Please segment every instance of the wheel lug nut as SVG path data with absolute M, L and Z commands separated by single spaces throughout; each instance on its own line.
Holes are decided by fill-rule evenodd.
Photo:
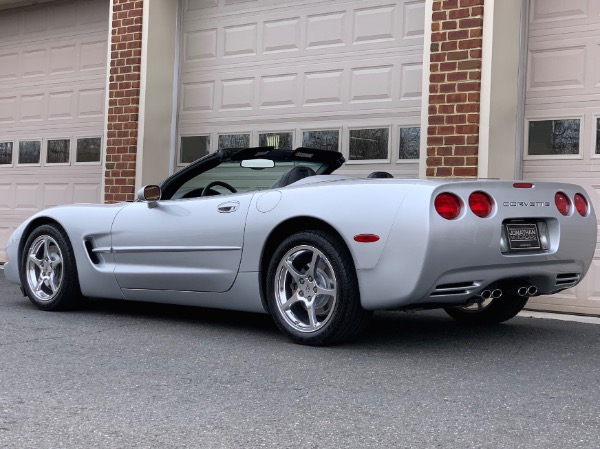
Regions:
M 313 289 L 314 293 L 317 293 L 317 287 L 314 287 Z
M 298 292 L 299 296 L 304 296 L 304 292 L 301 290 Z
M 302 277 L 300 280 L 300 284 L 304 284 L 304 280 Z

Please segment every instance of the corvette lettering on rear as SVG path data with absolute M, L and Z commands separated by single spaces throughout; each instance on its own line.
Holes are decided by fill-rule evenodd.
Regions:
M 505 207 L 550 207 L 550 202 L 533 202 L 527 201 L 525 202 L 521 201 L 518 201 L 514 202 L 504 202 L 503 205 Z

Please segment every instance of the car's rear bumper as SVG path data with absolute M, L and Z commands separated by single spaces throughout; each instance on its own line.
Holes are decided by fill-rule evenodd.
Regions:
M 518 288 L 531 286 L 535 287 L 536 295 L 551 294 L 576 285 L 583 277 L 587 269 L 587 264 L 584 260 L 572 261 L 551 261 L 531 263 L 514 263 L 481 267 L 472 266 L 452 269 L 442 273 L 432 282 L 414 284 L 411 294 L 401 294 L 407 290 L 398 276 L 383 279 L 379 270 L 359 270 L 358 274 L 363 308 L 371 310 L 427 307 L 429 305 L 461 305 L 471 302 L 485 291 L 500 290 L 502 295 L 518 295 Z

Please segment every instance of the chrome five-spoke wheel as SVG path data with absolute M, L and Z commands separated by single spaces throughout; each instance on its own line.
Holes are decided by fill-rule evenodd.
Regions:
M 41 301 L 50 301 L 55 297 L 60 288 L 63 278 L 63 258 L 61 249 L 55 239 L 48 235 L 39 235 L 32 243 L 28 251 L 26 265 L 26 276 L 28 285 L 30 290 L 37 299 Z
M 338 343 L 351 339 L 360 333 L 366 326 L 372 314 L 361 307 L 357 276 L 352 257 L 346 245 L 335 233 L 322 230 L 308 230 L 294 233 L 280 243 L 271 256 L 265 278 L 268 307 L 278 327 L 295 342 L 310 345 L 324 345 Z
M 81 299 L 81 295 L 75 258 L 71 244 L 65 232 L 59 226 L 52 224 L 43 224 L 32 231 L 27 237 L 21 257 L 21 282 L 28 297 L 38 308 L 45 310 L 65 310 L 75 307 Z
M 323 252 L 311 245 L 301 245 L 293 248 L 285 254 L 277 268 L 275 287 L 275 295 L 280 313 L 291 327 L 300 332 L 313 332 L 323 327 L 331 317 L 337 298 L 335 273 L 330 262 Z

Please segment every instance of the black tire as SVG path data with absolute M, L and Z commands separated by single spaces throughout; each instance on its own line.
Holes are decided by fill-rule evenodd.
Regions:
M 345 244 L 336 236 L 329 232 L 315 230 L 296 233 L 284 240 L 278 247 L 271 258 L 266 278 L 266 295 L 271 314 L 280 330 L 296 343 L 315 346 L 336 344 L 349 340 L 359 335 L 367 326 L 372 314 L 361 307 L 357 276 L 351 256 Z M 284 260 L 289 260 L 292 265 L 284 265 Z M 330 296 L 325 292 L 334 292 Z
M 20 276 L 24 290 L 31 302 L 41 310 L 56 311 L 73 309 L 81 303 L 82 298 L 75 259 L 70 241 L 64 231 L 56 225 L 46 224 L 36 228 L 27 238 L 22 255 Z
M 529 298 L 511 295 L 505 295 L 499 298 L 490 300 L 489 304 L 480 309 L 474 306 L 473 308 L 461 307 L 445 308 L 446 313 L 451 316 L 455 320 L 464 324 L 475 325 L 491 325 L 500 323 L 508 320 L 516 316 L 525 306 Z

